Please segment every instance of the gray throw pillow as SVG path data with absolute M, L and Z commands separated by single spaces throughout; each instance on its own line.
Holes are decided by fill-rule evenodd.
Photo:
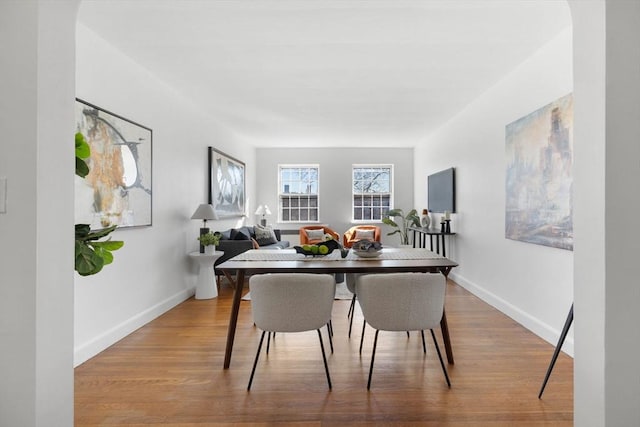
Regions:
M 265 226 L 257 225 L 254 227 L 255 235 L 255 239 L 260 246 L 274 244 L 278 242 L 276 235 L 274 231 L 271 226 Z

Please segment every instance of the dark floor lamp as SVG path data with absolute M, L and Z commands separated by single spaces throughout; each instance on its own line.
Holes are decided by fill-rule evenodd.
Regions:
M 210 204 L 200 204 L 194 213 L 191 217 L 191 219 L 203 219 L 203 225 L 200 229 L 200 236 L 209 232 L 210 231 L 207 227 L 207 220 L 217 220 L 218 217 L 212 205 Z M 200 243 L 200 253 L 204 253 L 204 246 Z

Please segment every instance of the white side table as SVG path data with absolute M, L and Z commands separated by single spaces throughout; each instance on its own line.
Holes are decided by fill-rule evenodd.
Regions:
M 212 254 L 208 254 L 197 252 L 193 252 L 189 253 L 189 256 L 195 259 L 199 262 L 199 273 L 196 287 L 195 298 L 198 299 L 209 299 L 217 297 L 218 293 L 213 266 L 216 259 L 222 256 L 225 253 L 221 251 L 217 251 Z

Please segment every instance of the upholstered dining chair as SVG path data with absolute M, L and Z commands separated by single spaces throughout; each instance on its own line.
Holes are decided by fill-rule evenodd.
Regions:
M 423 335 L 423 347 L 424 351 L 424 330 L 430 330 L 439 360 L 448 386 L 451 386 L 448 374 L 433 329 L 438 326 L 442 317 L 445 297 L 446 279 L 441 273 L 389 273 L 387 274 L 368 274 L 358 277 L 356 281 L 356 293 L 366 322 L 376 330 L 368 379 L 367 389 L 370 389 L 378 337 L 380 330 L 389 331 L 420 331 Z
M 329 234 L 336 240 L 339 242 L 340 236 L 337 232 L 330 228 L 326 226 L 318 225 L 311 225 L 300 227 L 299 231 L 300 245 L 309 244 L 314 244 L 319 243 L 325 241 L 325 234 Z
M 373 241 L 381 242 L 381 227 L 374 225 L 357 225 L 348 229 L 343 235 L 343 246 L 346 248 L 351 248 L 354 242 L 365 239 Z
M 334 276 L 326 274 L 292 273 L 278 273 L 276 274 L 264 274 L 251 276 L 249 281 L 253 319 L 255 324 L 262 332 L 247 389 L 250 390 L 266 332 L 299 332 L 317 330 L 329 389 L 332 387 L 321 331 L 322 326 L 329 325 L 336 287 Z

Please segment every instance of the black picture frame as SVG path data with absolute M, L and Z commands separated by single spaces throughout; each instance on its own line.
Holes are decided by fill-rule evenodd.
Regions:
M 104 228 L 113 225 L 120 227 L 152 226 L 152 161 L 153 133 L 152 129 L 76 97 L 76 132 L 82 133 L 91 150 L 91 155 L 86 161 L 89 167 L 89 173 L 85 178 L 75 177 L 75 223 L 90 224 L 92 229 Z
M 246 174 L 246 168 L 244 162 L 212 147 L 208 147 L 208 169 L 209 173 L 208 186 L 208 203 L 212 204 L 216 213 L 219 218 L 240 217 L 245 216 Z

